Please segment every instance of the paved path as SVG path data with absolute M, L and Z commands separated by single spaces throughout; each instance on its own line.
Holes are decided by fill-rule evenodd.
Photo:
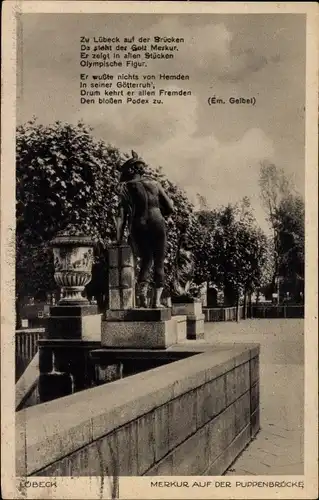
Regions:
M 299 475 L 303 475 L 303 456 L 304 364 L 304 327 L 302 319 L 274 319 L 262 320 L 248 320 L 237 323 L 205 323 L 205 340 L 212 342 L 255 342 L 261 344 L 260 365 L 260 391 L 261 431 L 225 474 L 227 475 Z

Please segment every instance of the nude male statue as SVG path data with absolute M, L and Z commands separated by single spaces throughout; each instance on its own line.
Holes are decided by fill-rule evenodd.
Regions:
M 138 157 L 136 153 L 132 150 L 132 157 L 122 165 L 121 170 L 120 183 L 122 183 L 122 190 L 117 221 L 117 239 L 119 244 L 123 241 L 124 231 L 127 223 L 129 230 L 129 241 L 136 256 L 140 257 L 140 270 L 137 280 L 137 287 L 140 307 L 147 307 L 147 300 L 148 286 L 152 264 L 154 265 L 154 272 L 155 298 L 153 307 L 157 308 L 164 307 L 161 303 L 161 297 L 164 285 L 164 262 L 167 242 L 164 216 L 169 216 L 173 211 L 173 204 L 159 183 L 144 176 L 146 166 L 143 160 Z

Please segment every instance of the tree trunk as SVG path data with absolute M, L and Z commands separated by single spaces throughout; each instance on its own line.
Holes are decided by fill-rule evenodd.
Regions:
M 245 289 L 244 295 L 243 310 L 243 319 L 247 319 L 247 293 Z
M 232 307 L 236 306 L 238 293 L 237 292 L 233 285 L 226 283 L 224 286 L 224 305 L 227 307 Z
M 251 318 L 252 318 L 252 295 L 251 291 L 248 295 L 248 317 Z
M 259 301 L 260 294 L 260 290 L 258 288 L 256 296 L 256 305 L 258 305 Z
M 236 319 L 237 323 L 238 323 L 240 319 L 239 316 L 239 292 L 237 292 L 236 303 Z

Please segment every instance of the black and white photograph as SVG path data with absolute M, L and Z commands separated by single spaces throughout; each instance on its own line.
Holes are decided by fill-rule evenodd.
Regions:
M 317 144 L 316 38 L 313 43 L 317 4 L 243 4 L 215 7 L 199 2 L 126 2 L 122 9 L 114 2 L 9 2 L 14 32 L 7 34 L 4 67 L 14 64 L 11 102 L 4 92 L 1 189 L 2 255 L 2 389 L 6 392 L 2 430 L 2 473 L 4 498 L 129 499 L 148 498 L 315 498 L 318 486 L 316 408 L 316 348 L 316 286 L 309 283 L 317 275 L 316 244 L 309 240 L 317 235 L 317 158 L 309 150 Z M 9 87 L 2 69 L 3 89 Z

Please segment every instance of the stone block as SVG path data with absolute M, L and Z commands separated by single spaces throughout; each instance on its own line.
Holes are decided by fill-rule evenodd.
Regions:
M 162 459 L 162 460 L 149 470 L 147 471 L 145 475 L 148 476 L 169 476 L 173 474 L 172 472 L 173 468 L 173 458 L 171 454 Z
M 193 301 L 195 302 L 185 303 L 173 303 L 172 306 L 172 314 L 175 315 L 181 315 L 194 316 L 201 315 L 202 313 L 202 303 L 199 301 Z
M 173 388 L 173 393 L 175 398 L 180 396 L 185 393 L 194 390 L 198 391 L 199 387 L 200 387 L 205 383 L 206 375 L 205 371 L 200 365 L 197 371 L 195 371 L 190 369 L 193 363 L 193 359 L 189 357 L 188 361 L 188 365 L 185 365 L 179 369 L 180 379 L 174 383 Z
M 223 413 L 217 416 L 207 424 L 207 438 L 208 446 L 207 451 L 208 455 L 207 457 L 208 463 L 213 463 L 216 459 L 222 452 L 223 448 L 223 438 L 224 434 Z
M 119 271 L 118 268 L 110 268 L 109 271 L 109 287 L 112 288 L 118 288 L 120 285 Z
M 257 408 L 259 408 L 259 382 L 256 382 L 255 385 L 252 386 L 250 392 L 250 401 L 251 413 L 254 413 Z
M 211 463 L 203 475 L 212 476 L 219 476 L 223 475 L 228 468 L 234 461 L 236 458 L 243 450 L 250 441 L 249 426 L 247 426 L 230 444 L 227 448 L 223 450 L 221 454 Z
M 121 275 L 120 284 L 122 288 L 133 288 L 134 286 L 135 279 L 134 278 L 134 271 L 132 267 L 123 267 L 121 270 Z
M 231 404 L 233 405 L 227 407 L 221 415 L 223 424 L 222 429 L 222 448 L 225 449 L 232 442 L 236 435 L 235 428 L 235 420 L 236 416 L 235 415 L 236 409 L 234 404 Z
M 138 465 L 138 469 L 137 474 L 140 475 L 144 474 L 150 467 L 154 465 L 155 461 L 155 451 L 157 444 L 155 440 L 155 416 L 153 411 L 139 418 L 137 422 L 137 447 Z
M 81 339 L 87 341 L 100 341 L 101 339 L 101 314 L 96 314 L 98 315 L 84 316 L 82 319 L 82 332 Z
M 118 469 L 119 475 L 126 476 L 134 476 L 138 475 L 138 458 L 137 435 L 137 421 L 129 422 L 128 424 L 116 431 L 117 446 L 118 464 Z
M 187 339 L 192 339 L 194 340 L 199 339 L 203 339 L 204 337 L 204 318 L 205 320 L 204 314 L 199 314 L 201 315 L 197 315 L 191 316 L 192 315 L 187 316 Z
M 92 443 L 92 454 L 91 461 L 92 467 L 91 475 L 93 476 L 97 475 L 106 476 L 109 478 L 119 476 L 119 450 L 118 437 L 116 433 L 111 433 Z
M 110 246 L 108 249 L 108 258 L 109 268 L 118 268 L 119 266 L 119 251 L 118 246 Z
M 250 429 L 252 439 L 259 431 L 260 429 L 260 411 L 258 407 L 252 415 L 251 414 L 250 423 Z
M 219 351 L 221 352 L 215 352 L 210 354 L 210 358 L 214 359 L 214 363 L 211 363 L 210 366 L 206 368 L 206 381 L 209 381 L 225 374 L 225 377 L 227 373 L 232 371 L 235 367 L 235 360 L 226 353 L 228 352 Z
M 123 321 L 104 321 L 102 327 L 102 338 L 101 342 L 103 347 L 111 347 L 155 349 L 162 349 L 168 347 L 177 343 L 177 333 L 175 321 L 173 319 L 166 321 L 153 321 L 143 322 L 133 321 L 129 322 Z
M 248 363 L 248 365 L 251 358 L 250 354 L 250 350 L 246 350 L 248 351 L 242 352 L 242 353 L 237 355 L 235 359 L 235 367 L 237 367 L 245 363 Z
M 99 341 L 101 337 L 101 314 L 96 314 L 94 315 L 89 315 L 76 317 L 62 316 L 52 316 L 48 318 L 47 339 L 72 339 L 77 340 L 79 339 L 89 341 Z
M 171 320 L 171 310 L 167 308 L 159 309 L 137 308 L 131 308 L 129 309 L 111 310 L 107 310 L 105 316 L 105 320 L 118 321 L 123 321 L 130 322 L 134 321 L 141 322 L 145 321 L 146 322 L 151 321 L 151 322 Z
M 55 316 L 62 317 L 79 317 L 98 314 L 98 309 L 96 305 L 58 305 L 50 307 L 50 316 L 57 317 Z
M 122 378 L 123 376 L 123 364 L 121 363 L 116 363 L 118 364 L 113 364 L 103 367 L 101 365 L 97 364 L 95 366 L 95 374 L 97 383 L 99 384 L 111 382 Z
M 171 450 L 177 446 L 188 437 L 195 433 L 197 425 L 197 397 L 196 390 L 195 390 L 182 395 L 169 403 L 169 449 Z
M 109 291 L 109 308 L 112 310 L 118 310 L 122 308 L 120 289 L 118 288 L 113 288 L 115 289 L 110 288 Z
M 175 321 L 177 330 L 177 340 L 178 342 L 182 342 L 186 340 L 187 330 L 187 317 L 184 315 L 180 315 L 178 316 L 174 316 L 171 318 Z
M 235 404 L 235 435 L 239 434 L 243 428 L 250 424 L 250 392 L 249 390 L 239 398 L 239 399 L 235 401 L 234 406 Z
M 127 266 L 133 268 L 134 266 L 134 262 L 132 250 L 130 246 L 126 245 L 121 245 L 123 246 L 120 246 L 121 259 L 121 263 L 123 267 Z
M 167 404 L 159 407 L 154 410 L 154 420 L 155 442 L 155 461 L 158 462 L 168 453 L 169 449 L 169 409 Z
M 249 375 L 249 362 L 248 362 L 241 365 L 230 371 L 226 375 L 226 404 L 229 405 L 241 396 L 245 392 L 249 389 L 250 384 Z
M 121 291 L 122 295 L 122 299 L 121 308 L 125 309 L 130 309 L 134 307 L 134 289 L 132 288 L 123 288 Z
M 199 430 L 193 435 L 172 451 L 173 465 L 172 474 L 177 476 L 188 475 L 186 476 L 197 475 L 201 475 L 208 465 L 208 427 L 206 426 Z
M 259 357 L 257 356 L 255 357 L 253 357 L 250 361 L 250 385 L 253 386 L 259 379 L 259 369 L 260 371 L 259 364 Z
M 218 414 L 225 409 L 226 404 L 225 383 L 225 377 L 222 376 L 205 384 L 198 388 L 197 393 L 197 427 L 200 427 L 205 424 L 211 420 Z

